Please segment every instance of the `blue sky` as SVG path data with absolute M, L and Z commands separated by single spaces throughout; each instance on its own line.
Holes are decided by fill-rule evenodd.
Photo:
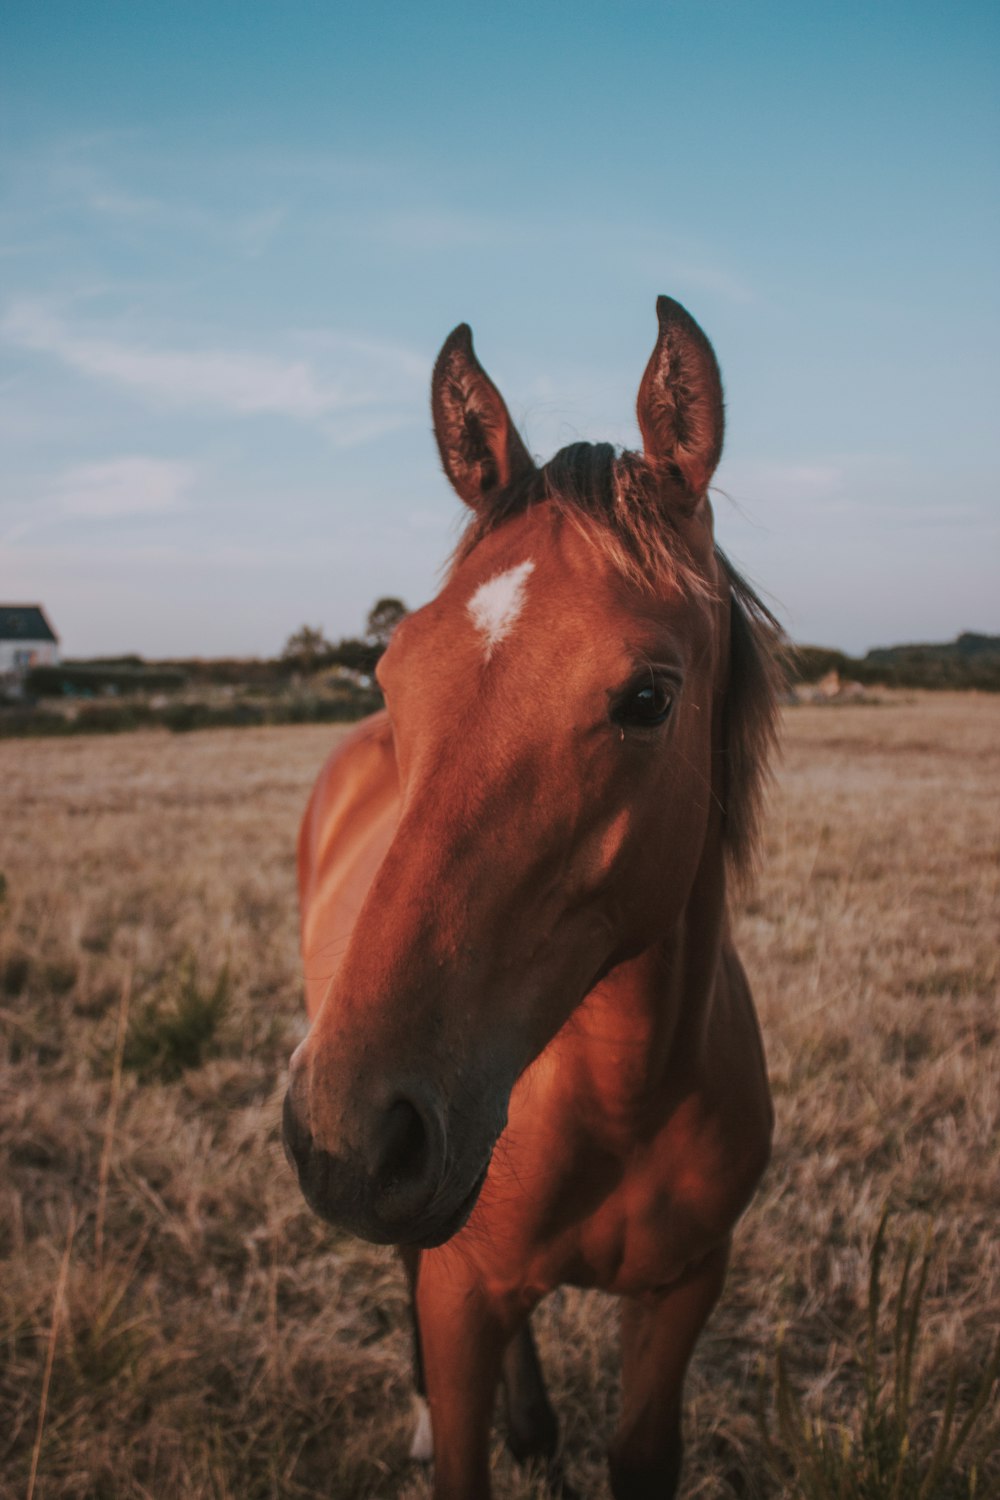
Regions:
M 581 437 L 635 444 L 634 396 L 655 336 L 655 295 L 667 291 L 688 305 L 717 346 L 730 418 L 716 504 L 718 538 L 772 601 L 796 639 L 851 648 L 1000 628 L 1000 315 L 996 272 L 1000 247 L 1000 13 L 994 5 L 738 3 L 503 4 L 121 3 L 6 0 L 0 57 L 0 597 L 44 602 L 69 654 L 273 654 L 303 621 L 353 634 L 376 596 L 395 592 L 414 606 L 430 598 L 462 514 L 440 471 L 429 423 L 427 379 L 440 342 L 463 319 L 536 455 Z

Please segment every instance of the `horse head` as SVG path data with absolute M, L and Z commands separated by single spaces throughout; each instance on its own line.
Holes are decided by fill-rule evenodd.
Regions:
M 590 993 L 617 965 L 652 946 L 676 925 L 709 850 L 719 884 L 728 796 L 726 702 L 733 642 L 733 576 L 715 546 L 707 489 L 723 447 L 723 401 L 718 365 L 706 336 L 681 306 L 665 297 L 658 301 L 659 335 L 637 397 L 642 454 L 579 442 L 536 466 L 475 354 L 467 326 L 454 330 L 439 355 L 431 384 L 434 426 L 445 472 L 472 515 L 443 588 L 432 602 L 403 621 L 379 665 L 399 780 L 398 822 L 311 1031 L 293 1059 L 285 1112 L 285 1141 L 309 1203 L 323 1216 L 375 1241 L 434 1245 L 456 1233 L 472 1210 L 506 1119 L 511 1090 Z

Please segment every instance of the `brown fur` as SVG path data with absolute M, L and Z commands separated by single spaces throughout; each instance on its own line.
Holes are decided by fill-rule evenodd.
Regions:
M 665 486 L 641 454 L 607 445 L 578 442 L 559 451 L 544 467 L 531 469 L 492 498 L 490 506 L 474 513 L 454 553 L 452 571 L 463 563 L 484 538 L 535 505 L 548 504 L 579 529 L 616 572 L 634 588 L 658 597 L 675 588 L 690 596 L 706 594 L 706 580 L 686 544 L 683 513 L 674 486 Z M 730 663 L 725 710 L 725 840 L 731 867 L 737 878 L 747 878 L 753 869 L 770 755 L 774 745 L 785 642 L 780 626 L 771 611 L 719 548 L 714 549 L 721 576 L 728 582 L 730 599 Z
M 721 456 L 724 426 L 724 407 L 720 371 L 711 345 L 691 315 L 673 299 L 661 296 L 656 303 L 660 333 L 640 386 L 637 409 L 646 457 L 659 473 L 673 477 L 685 492 L 688 506 L 695 504 L 704 494 Z
M 475 357 L 470 329 L 463 323 L 452 332 L 439 353 L 432 379 L 432 408 L 443 466 L 457 493 L 471 505 L 532 468 L 530 458 L 499 394 Z
M 489 1493 L 489 1432 L 495 1387 L 505 1373 L 517 1449 L 544 1458 L 556 1489 L 555 1431 L 526 1326 L 532 1307 L 557 1285 L 595 1285 L 623 1296 L 623 1405 L 609 1456 L 614 1500 L 673 1495 L 681 1467 L 680 1401 L 688 1358 L 723 1283 L 730 1235 L 768 1160 L 773 1115 L 753 1003 L 726 917 L 726 864 L 748 865 L 774 714 L 774 620 L 714 547 L 706 486 L 721 445 L 721 385 L 709 343 L 684 310 L 661 298 L 659 340 L 639 394 L 645 455 L 578 443 L 535 468 L 498 393 L 474 360 L 467 328 L 450 336 L 435 371 L 432 396 L 443 466 L 476 515 L 439 597 L 401 625 L 379 667 L 388 712 L 351 736 L 321 774 L 302 833 L 300 871 L 305 964 L 324 959 L 308 990 L 314 1026 L 292 1061 L 283 1128 L 307 1201 L 333 1223 L 405 1248 L 412 1279 L 435 1451 L 435 1500 L 485 1500 Z M 468 613 L 483 586 L 528 567 L 533 578 L 516 628 L 498 652 L 485 651 Z

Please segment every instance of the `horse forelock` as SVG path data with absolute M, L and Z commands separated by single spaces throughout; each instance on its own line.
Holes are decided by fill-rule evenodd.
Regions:
M 683 512 L 664 502 L 662 477 L 655 474 L 641 454 L 605 443 L 577 442 L 561 449 L 542 467 L 534 468 L 491 497 L 489 503 L 473 515 L 456 548 L 450 565 L 453 573 L 486 537 L 537 505 L 545 504 L 582 534 L 614 571 L 640 592 L 657 596 L 669 591 L 695 598 L 712 597 L 718 586 L 697 563 L 683 535 Z M 738 880 L 747 877 L 754 867 L 770 758 L 775 744 L 785 639 L 776 618 L 718 547 L 714 554 L 730 606 L 729 668 L 723 707 L 723 751 L 725 759 L 724 838 L 728 860 Z
M 670 587 L 691 595 L 705 595 L 710 587 L 693 559 L 669 506 L 664 505 L 659 480 L 641 455 L 606 443 L 577 442 L 561 449 L 544 466 L 529 470 L 507 487 L 492 494 L 488 503 L 475 513 L 459 542 L 452 561 L 453 569 L 462 563 L 482 540 L 519 515 L 543 503 L 582 532 L 613 569 L 641 592 L 656 594 Z

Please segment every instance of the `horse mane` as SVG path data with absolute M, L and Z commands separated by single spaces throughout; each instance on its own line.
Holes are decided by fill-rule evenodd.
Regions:
M 678 589 L 690 597 L 708 597 L 712 590 L 685 543 L 677 513 L 663 503 L 662 482 L 640 454 L 605 443 L 576 442 L 560 450 L 546 465 L 523 473 L 474 514 L 456 546 L 451 568 L 462 562 L 485 537 L 534 505 L 546 502 L 589 540 L 624 579 L 644 593 Z M 784 636 L 777 619 L 718 547 L 714 550 L 730 599 L 730 653 L 723 722 L 725 767 L 724 842 L 729 864 L 738 880 L 748 879 L 756 863 L 763 800 L 769 776 L 769 758 L 776 742 L 779 691 L 783 676 Z

